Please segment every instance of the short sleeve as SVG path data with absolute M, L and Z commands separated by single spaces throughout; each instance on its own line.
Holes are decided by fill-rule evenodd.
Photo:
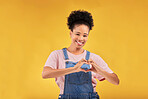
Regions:
M 113 73 L 113 71 L 109 68 L 107 64 L 100 56 L 93 53 L 92 54 L 92 60 L 104 70 L 109 73 Z M 99 80 L 100 81 L 106 80 L 105 79 L 102 75 L 98 74 L 95 74 L 95 78 Z
M 98 65 L 104 70 L 109 73 L 113 73 L 113 71 L 109 68 L 107 63 L 98 55 L 95 55 L 94 59 L 94 63 L 95 61 L 97 65 Z
M 54 69 L 57 69 L 57 58 L 58 60 L 56 51 L 54 51 L 52 52 L 51 53 L 48 57 L 47 59 L 44 67 L 46 66 L 50 67 Z
M 113 72 L 108 66 L 106 62 L 100 57 L 99 61 L 95 64 L 97 64 L 103 69 L 107 72 L 109 73 L 113 73 Z

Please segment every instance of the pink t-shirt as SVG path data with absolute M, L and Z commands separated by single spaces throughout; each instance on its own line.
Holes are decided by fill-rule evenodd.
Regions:
M 64 55 L 62 48 L 61 50 L 56 50 L 52 52 L 51 53 L 48 58 L 46 62 L 44 67 L 47 66 L 48 66 L 54 69 L 64 69 L 65 67 L 65 61 L 66 63 Z M 108 66 L 105 62 L 100 56 L 90 52 L 90 56 L 89 59 L 91 59 L 103 69 L 108 72 L 110 73 L 114 73 L 113 72 Z M 67 50 L 68 57 L 70 61 L 77 62 L 81 60 L 83 58 L 85 59 L 87 51 L 85 50 L 82 54 L 76 55 L 75 55 L 71 53 Z M 55 80 L 60 89 L 60 94 L 63 94 L 64 88 L 64 84 L 65 76 L 60 76 L 62 77 L 56 77 Z M 100 82 L 103 78 L 104 80 L 104 77 L 100 75 L 93 72 L 92 73 L 92 83 L 94 90 L 95 93 L 96 91 L 96 87 L 97 83 L 96 79 L 98 79 Z

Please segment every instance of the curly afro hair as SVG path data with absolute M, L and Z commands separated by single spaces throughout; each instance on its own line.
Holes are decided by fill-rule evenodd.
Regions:
M 93 26 L 94 26 L 93 19 L 91 13 L 88 12 L 83 10 L 74 10 L 76 11 L 72 11 L 68 18 L 67 22 L 68 20 L 68 23 L 67 24 L 69 29 L 72 31 L 73 31 L 74 26 L 77 24 L 84 24 L 88 26 L 91 31 Z

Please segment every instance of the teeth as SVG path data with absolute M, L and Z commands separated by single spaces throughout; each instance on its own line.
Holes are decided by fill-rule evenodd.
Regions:
M 82 43 L 77 41 L 77 43 L 82 44 Z

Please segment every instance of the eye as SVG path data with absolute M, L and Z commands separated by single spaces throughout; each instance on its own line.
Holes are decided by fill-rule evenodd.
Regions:
M 75 34 L 79 36 L 81 34 Z
M 87 37 L 87 35 L 83 35 L 83 37 Z

